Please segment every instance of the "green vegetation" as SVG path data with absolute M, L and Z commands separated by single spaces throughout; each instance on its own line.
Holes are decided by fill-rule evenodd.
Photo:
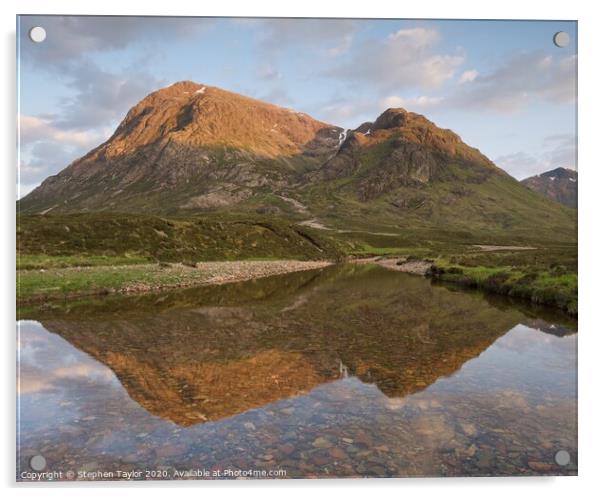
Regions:
M 555 264 L 547 270 L 539 267 L 525 265 L 521 266 L 512 266 L 492 267 L 459 265 L 442 259 L 435 262 L 428 275 L 435 280 L 481 289 L 485 291 L 529 300 L 535 303 L 557 307 L 572 315 L 578 315 L 577 297 L 578 299 L 577 274 L 569 268 Z
M 449 130 L 440 129 L 424 117 L 398 109 L 389 109 L 376 120 L 369 133 L 350 132 L 342 145 L 337 142 L 338 129 L 291 116 L 289 111 L 215 89 L 203 98 L 212 98 L 202 119 L 193 121 L 189 99 L 180 106 L 173 104 L 173 93 L 200 86 L 186 82 L 162 90 L 167 105 L 136 106 L 128 121 L 109 142 L 55 176 L 18 202 L 17 244 L 20 294 L 91 292 L 122 287 L 127 281 L 161 283 L 171 273 L 169 263 L 195 270 L 199 261 L 280 260 L 341 260 L 347 257 L 394 256 L 437 260 L 432 277 L 553 305 L 576 313 L 576 238 L 577 212 L 530 191 Z M 265 132 L 264 120 L 280 126 L 274 137 Z M 177 130 L 178 140 L 163 139 Z M 131 118 L 144 111 L 143 121 Z
M 70 255 L 56 256 L 41 254 L 20 254 L 17 259 L 17 270 L 34 270 L 58 268 L 75 267 L 115 266 L 147 263 L 150 261 L 148 258 L 126 254 L 125 256 L 89 255 L 85 256 L 81 255 Z
M 113 290 L 119 290 L 134 283 L 144 282 L 150 286 L 178 284 L 185 269 L 174 271 L 167 268 L 160 267 L 159 264 L 147 265 L 140 265 L 116 266 L 100 266 L 85 268 L 76 268 L 41 270 L 22 270 L 17 272 L 17 286 L 18 298 L 22 300 L 63 296 L 107 293 Z
M 577 314 L 577 251 L 575 243 L 516 237 L 510 231 L 506 236 L 480 235 L 473 231 L 457 231 L 416 226 L 406 229 L 378 226 L 354 225 L 355 230 L 321 230 L 300 226 L 290 220 L 253 214 L 208 214 L 203 217 L 162 217 L 103 212 L 85 214 L 37 215 L 21 215 L 17 228 L 17 244 L 18 294 L 20 299 L 34 299 L 49 295 L 94 294 L 120 290 L 133 284 L 152 287 L 173 286 L 188 277 L 187 273 L 200 261 L 237 260 L 340 260 L 346 257 L 390 256 L 437 260 L 431 275 L 434 280 L 463 285 L 557 307 L 571 314 Z M 487 243 L 535 248 L 530 250 L 502 250 L 484 251 L 474 245 Z
M 297 262 L 283 260 L 277 261 L 272 260 L 267 263 L 263 261 L 244 261 L 225 263 L 214 263 L 208 262 L 201 265 L 192 263 L 180 263 L 174 264 L 166 262 L 146 264 L 114 266 L 100 265 L 92 267 L 75 267 L 17 271 L 17 281 L 18 299 L 20 303 L 62 299 L 123 292 L 132 293 L 215 284 L 266 277 L 274 274 L 310 270 L 323 267 L 325 263 Z
M 17 227 L 17 289 L 19 301 L 121 291 L 125 288 L 155 288 L 192 285 L 202 282 L 203 276 L 196 267 L 200 261 L 283 260 L 337 260 L 344 256 L 341 243 L 327 238 L 320 233 L 280 219 L 271 219 L 216 215 L 202 218 L 171 218 L 103 212 L 98 213 L 51 215 L 21 215 Z
M 399 184 L 392 181 L 391 177 L 406 177 L 395 167 L 403 167 L 391 155 L 392 139 L 367 148 L 359 155 L 357 167 L 342 177 L 309 185 L 299 193 L 299 200 L 325 224 L 334 228 L 347 231 L 381 232 L 399 234 L 405 245 L 428 246 L 432 243 L 455 244 L 488 244 L 545 246 L 553 244 L 574 242 L 576 238 L 577 213 L 526 188 L 507 174 L 440 156 L 435 157 L 431 166 L 435 177 L 424 184 L 414 181 Z M 366 190 L 380 192 L 362 200 L 359 193 Z
M 203 217 L 174 218 L 103 212 L 94 213 L 53 215 L 20 215 L 17 227 L 18 268 L 46 268 L 75 265 L 119 265 L 149 261 L 188 262 L 223 260 L 236 260 L 271 257 L 281 259 L 313 260 L 322 259 L 336 259 L 342 256 L 340 244 L 311 229 L 305 228 L 282 219 L 243 216 L 207 215 Z

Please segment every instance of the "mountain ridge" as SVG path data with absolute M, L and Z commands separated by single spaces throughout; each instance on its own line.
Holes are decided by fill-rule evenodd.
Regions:
M 351 228 L 378 231 L 451 229 L 460 232 L 514 232 L 523 236 L 542 229 L 568 239 L 573 233 L 574 217 L 562 208 L 525 188 L 475 148 L 469 146 L 453 131 L 440 128 L 424 116 L 398 108 L 387 109 L 374 120 L 351 131 L 319 121 L 308 115 L 217 88 L 184 80 L 151 93 L 131 108 L 112 136 L 105 142 L 48 179 L 18 203 L 21 213 L 61 213 L 95 211 L 144 212 L 161 215 L 198 215 L 208 212 L 268 215 L 281 217 L 338 233 Z

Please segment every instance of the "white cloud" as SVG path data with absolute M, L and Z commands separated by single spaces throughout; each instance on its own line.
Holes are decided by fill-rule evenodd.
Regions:
M 124 74 L 112 73 L 101 68 L 96 64 L 89 61 L 63 67 L 63 75 L 66 79 L 66 85 L 70 92 L 69 96 L 59 101 L 59 109 L 60 119 L 56 119 L 55 126 L 67 129 L 90 129 L 113 124 L 124 117 L 128 109 L 139 101 L 152 91 L 165 85 L 165 81 L 156 78 L 154 74 L 134 69 Z
M 367 82 L 386 89 L 398 89 L 408 87 L 435 88 L 441 85 L 453 76 L 455 71 L 464 61 L 463 55 L 455 54 L 437 53 L 437 45 L 439 38 L 439 34 L 435 29 L 419 27 L 420 28 L 402 29 L 380 40 L 368 40 L 354 49 L 351 59 L 327 71 L 326 75 L 348 81 Z
M 89 57 L 92 52 L 103 52 L 115 50 L 122 50 L 134 44 L 150 44 L 155 45 L 170 39 L 184 39 L 193 37 L 215 25 L 218 20 L 210 18 L 187 17 L 153 17 L 119 16 L 108 18 L 100 16 L 26 16 L 21 18 L 20 34 L 24 45 L 28 42 L 28 33 L 32 26 L 44 26 L 48 34 L 47 39 L 34 50 L 25 50 L 21 52 L 25 58 L 52 70 L 59 69 L 63 62 L 72 63 L 75 59 Z
M 500 156 L 495 159 L 494 163 L 514 177 L 520 180 L 545 171 L 545 165 L 542 164 L 539 159 L 532 154 L 521 151 Z
M 322 107 L 322 114 L 328 116 L 327 121 L 337 123 L 343 121 L 348 122 L 349 119 L 355 117 L 364 111 L 364 106 L 359 106 L 356 104 L 345 102 L 338 102 Z
M 419 96 L 408 98 L 403 98 L 395 95 L 384 98 L 381 102 L 381 107 L 386 108 L 402 107 L 407 110 L 420 109 L 436 106 L 444 100 L 443 97 Z
M 576 151 L 576 137 L 572 134 L 548 135 L 543 141 L 542 148 L 538 151 L 529 153 L 521 151 L 511 153 L 497 157 L 494 161 L 497 165 L 519 180 L 560 167 L 575 169 L 577 165 L 576 160 L 577 156 Z
M 46 177 L 56 174 L 74 160 L 82 156 L 92 148 L 105 140 L 111 132 L 110 128 L 87 131 L 67 130 L 56 127 L 49 119 L 36 116 L 20 115 L 21 143 L 21 160 L 19 166 L 20 196 L 24 195 L 40 184 Z
M 461 84 L 472 82 L 478 77 L 478 71 L 476 70 L 468 70 L 463 72 L 458 81 Z
M 438 33 L 434 30 L 420 27 L 412 28 L 401 29 L 396 32 L 389 35 L 387 40 L 394 41 L 405 40 L 417 47 L 425 47 L 430 45 L 439 39 Z
M 544 140 L 544 148 L 543 157 L 549 164 L 551 169 L 558 167 L 577 169 L 577 141 L 574 134 L 566 133 L 568 134 L 563 134 L 547 136 Z
M 343 35 L 339 43 L 338 44 L 327 49 L 327 54 L 332 57 L 335 57 L 341 55 L 346 52 L 351 48 L 353 41 L 353 35 L 350 33 Z
M 351 48 L 354 34 L 358 27 L 357 22 L 351 19 L 257 19 L 250 23 L 257 25 L 261 33 L 261 41 L 263 48 L 271 52 L 279 52 L 284 50 L 287 46 L 294 45 L 301 47 L 305 50 L 309 48 L 332 57 L 338 56 L 346 52 Z
M 478 74 L 470 83 L 457 86 L 457 91 L 446 99 L 451 107 L 470 108 L 480 111 L 491 110 L 501 113 L 511 113 L 519 111 L 534 100 L 543 100 L 548 102 L 564 104 L 576 102 L 576 56 L 554 57 L 537 52 L 532 52 L 519 55 L 505 61 L 495 70 L 486 74 Z
M 52 141 L 59 143 L 84 147 L 91 147 L 98 144 L 109 137 L 110 133 L 110 129 L 106 128 L 100 131 L 96 130 L 91 131 L 69 130 L 60 129 L 53 124 L 50 120 L 45 118 L 21 114 L 19 117 L 19 126 L 21 142 L 22 147 L 40 141 Z

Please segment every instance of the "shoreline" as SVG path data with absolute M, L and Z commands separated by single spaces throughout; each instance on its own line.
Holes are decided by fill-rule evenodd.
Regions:
M 179 263 L 164 263 L 121 265 L 78 266 L 62 268 L 17 270 L 17 306 L 106 295 L 151 293 L 186 288 L 226 284 L 251 280 L 294 272 L 319 269 L 333 265 L 335 261 L 265 260 L 245 260 L 241 261 L 216 261 L 187 264 Z M 545 273 L 528 274 L 505 267 L 488 268 L 482 267 L 460 267 L 441 260 L 436 261 L 409 257 L 389 257 L 375 256 L 364 258 L 347 258 L 346 263 L 378 265 L 386 269 L 423 277 L 435 282 L 443 282 L 461 288 L 475 288 L 488 293 L 508 296 L 558 309 L 570 316 L 576 317 L 578 313 L 576 289 Z M 541 278 L 547 278 L 549 282 L 542 286 Z
M 571 317 L 578 317 L 576 280 L 573 287 L 570 281 L 563 280 L 567 275 L 555 275 L 545 271 L 533 272 L 520 271 L 515 268 L 502 266 L 493 268 L 480 266 L 472 267 L 458 266 L 441 260 L 437 261 L 416 258 L 373 256 L 349 261 L 358 264 L 375 264 L 387 269 L 424 277 L 434 282 L 445 283 L 460 288 L 477 289 L 486 293 L 516 298 L 525 302 L 545 306 L 559 310 Z
M 421 276 L 426 276 L 429 271 L 433 266 L 433 262 L 429 260 L 415 259 L 409 259 L 406 257 L 390 257 L 374 256 L 376 257 L 354 259 L 350 259 L 349 262 L 362 265 L 363 264 L 375 264 L 390 270 Z
M 333 265 L 332 261 L 269 260 L 271 261 L 233 261 L 199 262 L 192 266 L 179 263 L 167 264 L 139 264 L 131 266 L 115 266 L 71 267 L 59 269 L 17 271 L 17 305 L 74 299 L 102 295 L 148 293 L 174 289 L 225 284 L 263 278 L 283 274 L 318 269 Z M 59 287 L 42 288 L 51 290 L 44 292 L 34 291 L 26 296 L 19 297 L 21 283 L 24 278 L 32 277 L 38 280 L 37 288 L 45 278 L 48 285 L 70 276 L 73 281 L 88 284 L 96 278 L 123 274 L 133 270 L 138 277 L 125 274 L 125 280 L 115 282 L 115 286 L 95 287 L 69 290 Z
M 518 270 L 510 267 L 470 267 L 447 264 L 434 263 L 424 276 L 434 281 L 450 284 L 460 288 L 466 288 L 477 289 L 486 293 L 510 297 L 560 310 L 569 316 L 578 318 L 577 274 L 556 274 L 544 271 L 531 272 Z

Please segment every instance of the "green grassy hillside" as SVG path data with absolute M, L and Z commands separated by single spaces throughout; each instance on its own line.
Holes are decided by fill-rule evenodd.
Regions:
M 331 240 L 319 233 L 283 220 L 252 217 L 239 218 L 235 216 L 206 216 L 202 218 L 170 218 L 118 213 L 98 212 L 98 213 L 51 215 L 21 215 L 18 220 L 17 235 L 18 266 L 28 268 L 77 265 L 127 264 L 149 261 L 191 261 L 236 260 L 258 258 L 296 259 L 300 260 L 335 259 L 341 256 L 340 243 Z
M 299 199 L 327 226 L 342 230 L 392 233 L 411 239 L 411 243 L 443 241 L 490 244 L 531 244 L 570 243 L 576 241 L 577 212 L 529 190 L 504 172 L 488 170 L 441 155 L 432 179 L 423 183 L 413 181 L 387 189 L 386 183 L 388 175 L 382 170 L 391 164 L 379 162 L 389 155 L 391 145 L 390 140 L 370 147 L 360 153 L 354 169 L 346 176 L 309 185 L 299 193 Z M 362 198 L 362 187 L 382 181 L 383 193 L 367 199 Z

